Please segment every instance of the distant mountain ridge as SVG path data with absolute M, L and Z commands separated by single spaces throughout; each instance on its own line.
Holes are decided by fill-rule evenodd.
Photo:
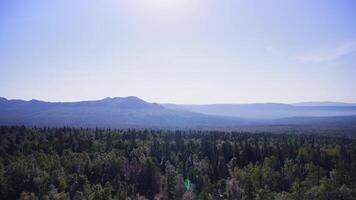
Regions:
M 356 106 L 335 106 L 335 103 L 331 106 L 317 106 L 308 104 L 308 106 L 290 104 L 274 103 L 242 104 L 223 104 L 201 105 L 187 105 L 167 104 L 149 103 L 137 97 L 131 96 L 129 97 L 109 97 L 99 100 L 72 102 L 48 102 L 37 100 L 23 101 L 25 100 L 9 100 L 5 98 L 0 98 L 0 125 L 17 125 L 61 127 L 61 126 L 84 127 L 129 128 L 131 127 L 172 128 L 225 128 L 241 126 L 260 125 L 289 124 L 332 123 L 337 123 L 344 122 L 356 124 Z
M 166 108 L 182 110 L 212 115 L 225 116 L 246 118 L 255 119 L 273 119 L 295 117 L 316 117 L 339 116 L 349 116 L 356 115 L 356 104 L 341 103 L 331 102 L 326 103 L 326 102 L 321 103 L 321 102 L 309 102 L 305 103 L 290 104 L 276 103 L 266 103 L 244 104 L 214 104 L 200 105 L 178 104 L 163 104 Z
M 291 105 L 298 106 L 340 106 L 351 107 L 356 106 L 356 103 L 350 103 L 338 102 L 322 101 L 318 101 L 314 102 L 302 102 L 293 104 Z
M 137 97 L 117 97 L 91 101 L 69 102 L 47 102 L 36 100 L 25 101 L 23 100 L 8 100 L 1 97 L 0 104 L 0 125 L 17 125 L 40 126 L 62 126 L 85 127 L 106 127 L 113 128 L 136 127 L 190 127 L 208 127 L 212 126 L 217 127 L 234 126 L 246 123 L 244 120 L 236 118 L 211 116 L 203 114 L 186 111 L 168 109 L 157 103 L 149 103 Z

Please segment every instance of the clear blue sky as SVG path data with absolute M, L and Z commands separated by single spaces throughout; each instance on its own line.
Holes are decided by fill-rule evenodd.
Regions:
M 7 98 L 36 99 L 51 101 L 71 101 L 103 98 L 109 96 L 137 96 L 151 102 L 192 103 L 239 103 L 268 102 L 333 101 L 356 102 L 356 0 L 272 0 L 268 1 L 246 0 L 42 0 L 0 0 L 0 95 Z

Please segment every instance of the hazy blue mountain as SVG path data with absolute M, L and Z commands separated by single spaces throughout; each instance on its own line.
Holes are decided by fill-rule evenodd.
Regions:
M 297 106 L 286 104 L 271 103 L 261 104 L 226 104 L 204 105 L 183 105 L 150 103 L 136 97 L 118 97 L 92 101 L 68 102 L 48 102 L 36 100 L 25 101 L 23 100 L 8 100 L 4 98 L 0 98 L 0 125 L 54 126 L 91 127 L 123 128 L 134 127 L 171 128 L 228 128 L 242 126 L 260 125 L 293 124 L 338 124 L 347 123 L 356 124 L 356 111 L 356 107 L 350 106 Z
M 319 102 L 304 102 L 292 104 L 295 106 L 318 106 L 316 107 L 323 106 L 329 107 L 332 106 L 337 106 L 352 107 L 356 106 L 356 103 L 352 103 L 336 102 L 323 101 Z
M 130 97 L 122 98 L 119 97 L 115 98 L 107 98 L 95 101 L 87 101 L 63 103 L 59 102 L 54 103 L 35 100 L 26 101 L 20 100 L 9 100 L 2 98 L 0 100 L 0 125 L 19 125 L 42 126 L 64 126 L 87 127 L 109 127 L 113 128 L 132 127 L 223 127 L 227 127 L 241 125 L 249 123 L 245 120 L 229 117 L 223 117 L 213 116 L 185 111 L 168 109 L 158 104 L 146 102 L 136 97 Z
M 356 106 L 345 106 L 345 104 L 341 104 L 344 106 L 337 106 L 330 104 L 330 106 L 315 104 L 320 106 L 314 106 L 312 104 L 308 104 L 308 106 L 304 106 L 301 104 L 297 106 L 293 104 L 267 103 L 261 103 L 257 104 L 221 104 L 199 105 L 189 105 L 167 104 L 162 104 L 167 108 L 179 110 L 183 110 L 205 114 L 214 115 L 237 117 L 255 119 L 273 119 L 295 117 L 316 117 L 339 116 L 349 116 L 356 115 Z

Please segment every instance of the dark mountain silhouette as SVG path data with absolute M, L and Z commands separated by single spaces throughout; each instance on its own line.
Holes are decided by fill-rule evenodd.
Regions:
M 26 101 L 22 100 L 8 100 L 4 98 L 0 98 L 0 125 L 17 125 L 40 126 L 63 126 L 86 127 L 106 127 L 113 128 L 136 127 L 193 127 L 226 127 L 242 125 L 249 122 L 238 118 L 213 116 L 185 111 L 168 109 L 156 103 L 149 103 L 136 97 L 129 97 L 123 98 L 117 97 L 115 98 L 106 98 L 101 100 L 93 101 L 69 102 L 65 103 L 57 102 L 47 102 L 35 100 Z

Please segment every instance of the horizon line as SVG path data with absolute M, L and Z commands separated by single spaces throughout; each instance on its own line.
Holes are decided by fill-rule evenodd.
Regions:
M 276 102 L 270 101 L 259 102 L 239 103 L 234 103 L 228 102 L 230 103 L 177 103 L 165 102 L 147 101 L 144 99 L 137 96 L 133 96 L 131 95 L 129 96 L 116 96 L 112 97 L 108 96 L 103 98 L 97 99 L 84 99 L 80 100 L 54 101 L 38 99 L 34 98 L 30 99 L 23 98 L 9 98 L 1 96 L 0 97 L 9 101 L 14 100 L 27 101 L 25 102 L 33 101 L 37 101 L 49 103 L 72 103 L 81 102 L 94 101 L 98 101 L 107 99 L 124 98 L 122 99 L 129 98 L 133 98 L 131 97 L 137 98 L 144 101 L 148 103 L 156 103 L 164 105 L 164 104 L 179 105 L 193 105 L 191 106 L 198 105 L 236 105 L 257 104 L 280 104 L 293 105 L 297 104 L 314 103 L 330 103 L 351 104 L 356 104 L 356 102 L 333 101 L 324 100 L 318 101 L 319 100 L 313 101 L 302 101 L 291 103 L 282 102 L 274 101 Z

